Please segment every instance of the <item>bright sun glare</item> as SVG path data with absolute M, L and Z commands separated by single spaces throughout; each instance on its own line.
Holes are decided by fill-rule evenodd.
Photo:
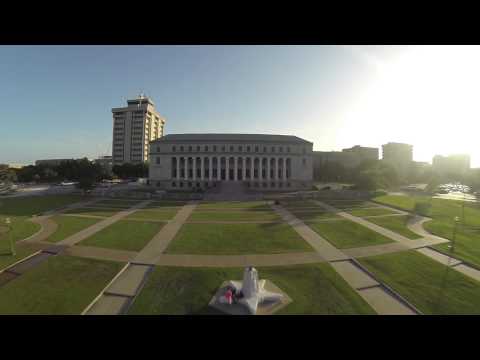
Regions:
M 406 49 L 389 63 L 376 63 L 377 73 L 371 83 L 366 86 L 366 91 L 358 97 L 358 102 L 350 110 L 348 116 L 349 131 L 351 139 L 369 139 L 371 143 L 384 143 L 387 136 L 390 141 L 408 142 L 414 145 L 415 160 L 430 161 L 433 154 L 469 153 L 472 158 L 472 165 L 480 166 L 480 147 L 478 143 L 480 124 L 480 108 L 478 102 L 480 82 L 480 46 L 413 46 Z

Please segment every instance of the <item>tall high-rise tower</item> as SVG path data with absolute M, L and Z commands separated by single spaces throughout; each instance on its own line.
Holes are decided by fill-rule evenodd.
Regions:
M 155 109 L 153 101 L 149 98 L 141 94 L 137 99 L 127 100 L 127 107 L 119 108 L 112 108 L 113 118 L 113 145 L 112 149 L 113 165 L 118 165 L 124 163 L 141 163 L 148 160 L 149 152 L 149 142 L 157 139 L 163 136 L 163 130 L 166 119 L 161 116 Z

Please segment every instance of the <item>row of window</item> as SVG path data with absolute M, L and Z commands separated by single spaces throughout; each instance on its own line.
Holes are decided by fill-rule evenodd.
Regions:
M 160 165 L 160 159 L 161 159 L 158 155 L 156 158 L 156 164 L 159 165 Z M 173 158 L 172 161 L 172 166 L 175 166 L 177 161 L 177 158 Z M 305 166 L 306 166 L 307 163 L 306 158 L 303 158 L 302 161 L 302 165 Z M 189 165 L 193 164 L 193 158 L 188 158 L 188 163 Z M 288 166 L 289 166 L 290 160 L 289 158 L 285 160 Z M 262 164 L 266 164 L 267 159 L 263 159 L 262 162 Z M 185 160 L 180 160 L 180 164 L 183 165 L 185 162 Z M 221 163 L 224 164 L 225 162 L 225 158 L 222 158 Z M 274 164 L 274 160 L 272 158 L 271 160 L 271 164 Z M 214 165 L 218 163 L 218 159 L 217 161 L 213 161 Z M 260 162 L 260 159 L 257 159 L 258 162 Z
M 177 187 L 181 188 L 185 187 L 190 188 L 216 187 L 216 183 L 202 182 L 182 182 L 184 181 L 177 182 L 175 181 L 171 183 L 171 187 Z M 258 188 L 265 188 L 269 187 L 269 182 L 247 182 L 247 187 Z M 277 183 L 272 181 L 270 184 L 270 188 L 279 188 L 288 187 L 292 187 L 290 182 L 285 183 L 281 182 Z M 161 186 L 161 182 L 157 182 L 157 186 Z
M 238 145 L 235 149 L 235 146 L 231 145 L 228 147 L 225 145 L 220 146 L 214 145 L 210 146 L 205 144 L 203 147 L 203 151 L 206 152 L 210 151 L 211 148 L 214 153 L 218 150 L 222 152 L 227 152 L 227 147 L 231 153 L 236 151 L 241 152 L 252 152 L 252 150 L 256 153 L 260 152 L 260 149 L 262 149 L 264 154 L 268 152 L 269 147 L 265 146 L 261 147 L 257 145 L 253 147 L 248 145 L 246 146 Z M 174 144 L 172 147 L 172 152 L 186 152 L 184 151 L 193 152 L 194 149 L 198 152 L 202 151 L 202 147 L 199 145 L 195 146 L 184 146 L 182 145 L 177 148 Z M 270 153 L 277 153 L 275 152 L 284 153 L 284 147 L 282 146 L 270 146 Z M 285 148 L 286 153 L 290 153 L 291 151 L 290 145 Z M 306 154 L 306 148 L 303 148 L 301 153 Z M 160 148 L 161 147 L 157 146 L 157 152 L 160 152 Z

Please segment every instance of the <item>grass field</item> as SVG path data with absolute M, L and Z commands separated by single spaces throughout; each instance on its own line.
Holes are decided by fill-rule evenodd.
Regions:
M 120 220 L 79 243 L 80 245 L 95 246 L 105 248 L 133 251 L 140 251 L 155 235 L 165 224 L 158 222 L 143 222 L 124 220 Z
M 155 220 L 160 220 L 164 221 L 173 219 L 179 210 L 166 208 L 164 209 L 156 210 L 152 209 L 144 210 L 139 210 L 127 216 L 126 219 L 132 219 Z
M 79 217 L 65 216 L 58 215 L 51 218 L 58 226 L 57 230 L 45 241 L 54 242 L 58 242 L 100 221 L 102 219 L 88 218 Z
M 480 283 L 419 253 L 415 251 L 405 251 L 405 252 L 382 255 L 360 259 L 360 262 L 382 280 L 403 296 L 425 314 L 480 314 Z
M 288 209 L 301 208 L 312 208 L 312 207 L 321 209 L 320 208 L 320 206 L 313 200 L 293 200 L 289 201 L 281 201 L 281 205 L 286 208 Z
M 201 202 L 198 206 L 199 209 L 228 209 L 232 208 L 247 209 L 270 209 L 270 207 L 266 201 L 244 201 L 246 202 L 240 201 L 225 201 L 223 202 L 219 201 L 217 202 Z
M 26 238 L 34 234 L 40 230 L 40 225 L 33 223 L 29 220 L 32 215 L 40 214 L 46 211 L 62 207 L 66 205 L 84 200 L 82 196 L 52 195 L 47 196 L 37 196 L 13 198 L 6 198 L 0 199 L 0 225 L 5 224 L 5 219 L 10 217 L 11 223 L 11 230 L 5 233 L 0 233 L 0 254 L 9 249 L 9 244 L 11 239 L 15 242 Z
M 112 216 L 117 213 L 123 210 L 124 209 L 108 209 L 90 208 L 84 207 L 86 208 L 80 208 L 69 210 L 64 213 L 69 214 L 73 214 L 92 215 L 97 216 L 108 217 Z
M 99 293 L 116 274 L 124 264 L 120 263 L 81 258 L 61 255 L 52 257 L 16 279 L 6 284 L 0 288 L 0 314 L 80 314 L 84 309 Z
M 334 207 L 341 209 L 354 208 L 370 207 L 373 205 L 372 204 L 365 201 L 361 201 L 341 200 L 322 200 L 322 202 L 326 203 Z
M 31 216 L 35 214 L 39 214 L 52 209 L 58 208 L 77 202 L 86 200 L 85 197 L 72 195 L 49 195 L 47 196 L 36 196 L 26 197 L 8 198 L 0 199 L 0 215 L 7 217 L 8 216 Z
M 167 207 L 178 208 L 183 206 L 186 205 L 186 202 L 182 201 L 154 201 L 156 202 L 152 202 L 146 205 L 145 208 L 160 208 Z
M 406 216 L 392 216 L 388 217 L 368 218 L 368 221 L 376 224 L 397 233 L 406 237 L 410 239 L 417 239 L 422 237 L 409 230 L 406 224 L 408 220 L 409 216 L 405 215 Z
M 351 214 L 352 215 L 360 217 L 371 216 L 383 215 L 396 214 L 397 212 L 388 209 L 382 208 L 373 208 L 371 209 L 355 209 L 346 211 L 346 212 Z
M 188 254 L 235 255 L 238 254 L 259 254 L 299 252 L 308 252 L 313 250 L 289 225 L 285 224 L 268 223 L 266 224 L 184 224 L 176 236 L 167 249 L 167 253 Z
M 279 221 L 280 217 L 276 213 L 272 211 L 208 211 L 194 211 L 191 215 L 188 220 L 191 221 Z
M 416 201 L 431 201 L 431 208 L 428 214 L 433 220 L 424 223 L 424 228 L 433 234 L 451 240 L 453 239 L 454 227 L 454 219 L 457 215 L 460 220 L 457 226 L 454 256 L 460 259 L 471 262 L 480 267 L 480 206 L 476 203 L 465 202 L 463 210 L 461 201 L 431 198 L 423 196 L 395 196 L 394 195 L 377 197 L 374 200 L 402 208 L 406 210 L 413 210 Z M 440 251 L 449 251 L 448 247 L 448 243 L 433 246 Z M 462 215 L 464 213 L 464 222 Z
M 110 206 L 117 207 L 127 207 L 127 208 L 135 205 L 139 203 L 141 201 L 135 200 L 110 200 L 106 199 L 108 200 L 101 200 L 95 203 L 95 205 L 99 204 L 100 205 Z
M 16 255 L 12 256 L 10 251 L 10 247 L 0 250 L 0 271 L 5 268 L 14 263 L 28 256 L 37 251 L 37 249 L 23 244 L 15 246 Z
M 312 210 L 314 211 L 291 211 L 295 216 L 303 221 L 315 221 L 329 219 L 340 219 L 340 217 L 334 213 L 333 212 L 321 211 L 316 211 Z
M 208 307 L 208 303 L 223 281 L 231 279 L 241 279 L 243 269 L 231 268 L 193 268 L 157 267 L 150 276 L 145 286 L 130 309 L 128 314 L 147 314 L 151 315 L 170 314 L 218 314 L 217 310 Z M 260 277 L 273 281 L 280 288 L 294 301 L 275 314 L 375 314 L 371 308 L 332 268 L 329 264 L 315 264 L 309 265 L 258 268 Z
M 361 225 L 349 220 L 338 220 L 340 221 L 308 223 L 308 224 L 312 229 L 331 243 L 336 247 L 340 249 L 376 245 L 394 242 L 388 238 Z

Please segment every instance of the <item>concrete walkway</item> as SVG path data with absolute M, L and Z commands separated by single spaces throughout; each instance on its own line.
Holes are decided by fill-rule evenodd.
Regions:
M 112 282 L 87 308 L 83 313 L 86 315 L 113 314 L 120 314 L 124 312 L 133 301 L 135 297 L 140 291 L 147 278 L 148 275 L 161 258 L 163 253 L 195 208 L 197 204 L 193 202 L 184 206 L 177 213 L 175 217 L 161 229 L 145 247 L 133 258 L 116 278 Z
M 306 241 L 310 244 L 321 257 L 327 261 L 332 261 L 344 259 L 348 259 L 349 257 L 332 245 L 326 240 L 319 235 L 303 222 L 296 217 L 286 209 L 277 205 L 272 205 L 272 207 L 282 218 L 287 224 L 291 225 L 296 232 Z
M 173 254 L 162 254 L 156 264 L 164 266 L 199 267 L 238 267 L 255 266 L 259 267 L 264 266 L 273 266 L 292 265 L 314 263 L 324 262 L 325 261 L 317 252 L 310 252 L 306 253 L 296 253 L 274 254 L 260 255 L 256 254 L 248 255 L 195 255 Z
M 80 231 L 79 232 L 68 237 L 59 242 L 58 244 L 71 246 L 76 244 L 98 232 L 133 213 L 146 205 L 152 201 L 148 200 L 137 204 L 128 209 L 121 211 L 114 215 L 87 228 Z
M 423 237 L 423 238 L 415 240 L 408 239 L 382 227 L 347 213 L 339 212 L 338 215 L 353 221 L 369 228 L 403 245 L 408 249 L 414 249 L 418 252 L 446 266 L 451 267 L 456 270 L 475 280 L 480 281 L 480 271 L 459 259 L 453 258 L 429 247 L 432 245 L 451 242 L 449 240 L 429 233 L 423 228 L 423 223 L 432 219 L 416 215 L 407 223 L 407 227 L 412 231 Z M 355 257 L 359 257 L 375 255 L 382 252 L 375 248 L 373 252 L 366 248 L 362 251 L 359 247 L 358 249 L 351 249 L 348 253 Z M 336 210 L 335 208 L 327 204 L 317 201 L 317 203 L 326 209 Z M 382 206 L 386 209 L 400 211 L 388 206 Z M 409 212 L 403 212 L 406 214 L 411 215 Z
M 277 205 L 272 205 L 272 208 L 289 224 L 317 251 L 319 256 L 327 260 L 337 272 L 378 314 L 385 315 L 392 315 L 417 314 L 418 312 L 413 310 L 411 306 L 406 306 L 407 302 L 399 294 L 387 289 L 386 285 L 381 283 L 376 280 L 348 255 L 336 248 L 311 229 L 287 210 Z

